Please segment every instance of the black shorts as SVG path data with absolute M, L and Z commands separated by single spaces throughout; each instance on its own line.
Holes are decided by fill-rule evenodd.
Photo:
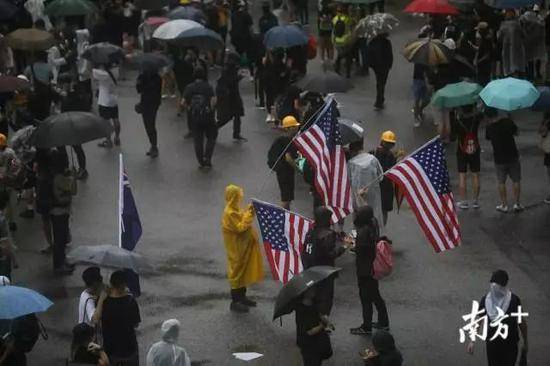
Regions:
M 98 108 L 99 116 L 104 119 L 108 120 L 113 119 L 118 119 L 119 117 L 118 106 L 116 106 L 108 107 L 99 105 Z
M 461 152 L 457 152 L 457 165 L 459 173 L 466 173 L 468 170 L 473 173 L 480 173 L 480 154 L 479 149 L 476 153 L 472 154 L 466 154 Z
M 290 202 L 294 200 L 294 191 L 295 183 L 293 171 L 290 175 L 288 172 L 277 172 L 277 181 L 280 189 L 281 195 L 281 202 Z

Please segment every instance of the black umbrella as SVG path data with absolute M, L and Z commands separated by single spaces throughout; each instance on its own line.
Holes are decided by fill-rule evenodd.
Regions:
M 345 92 L 349 90 L 352 86 L 350 82 L 335 72 L 330 70 L 321 72 L 321 74 L 309 74 L 297 82 L 296 85 L 302 89 L 323 94 Z
M 360 122 L 342 118 L 338 118 L 340 132 L 342 140 L 342 144 L 346 145 L 350 143 L 363 140 L 364 134 L 364 128 L 358 123 L 362 123 Z
M 123 49 L 117 46 L 107 42 L 100 42 L 102 43 L 97 43 L 90 46 L 83 52 L 82 57 L 96 64 L 106 64 L 117 63 L 121 61 L 125 56 Z
M 0 20 L 4 21 L 12 19 L 18 11 L 18 7 L 10 2 L 6 0 L 0 0 Z
M 168 0 L 136 0 L 135 2 L 134 0 L 134 5 L 138 8 L 146 10 L 161 10 L 163 7 L 168 6 L 169 2 Z
M 166 56 L 162 54 L 156 53 L 143 53 L 133 58 L 132 61 L 139 65 L 140 71 L 149 71 L 156 72 L 161 69 L 171 64 L 170 59 Z
M 0 77 L 0 93 L 11 92 L 18 90 L 24 89 L 30 87 L 30 83 L 22 78 L 12 76 L 2 75 Z
M 201 50 L 215 50 L 223 48 L 224 46 L 223 40 L 219 34 L 207 28 L 202 27 L 200 28 L 194 28 L 186 30 L 182 32 L 174 39 L 170 42 L 177 45 L 181 47 L 195 47 Z
M 36 147 L 43 148 L 49 148 L 59 146 L 72 145 L 76 145 L 98 139 L 104 138 L 110 135 L 113 129 L 110 123 L 92 113 L 86 112 L 66 112 L 51 116 L 39 124 L 32 137 L 32 142 Z
M 316 284 L 334 275 L 342 269 L 329 266 L 314 266 L 294 276 L 290 281 L 286 283 L 280 291 L 277 297 L 274 310 L 273 321 L 283 315 L 291 313 L 294 310 L 295 302 L 304 292 Z

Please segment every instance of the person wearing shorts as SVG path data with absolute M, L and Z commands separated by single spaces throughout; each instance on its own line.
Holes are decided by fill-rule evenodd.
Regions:
M 491 141 L 493 148 L 495 166 L 497 175 L 500 203 L 496 208 L 496 210 L 504 213 L 508 212 L 508 206 L 506 186 L 506 181 L 509 176 L 513 183 L 513 193 L 514 199 L 513 212 L 521 212 L 524 208 L 520 202 L 520 192 L 521 168 L 518 149 L 517 149 L 514 137 L 518 132 L 517 126 L 509 115 L 499 118 L 498 114 L 493 110 L 489 110 L 489 114 L 491 121 L 486 130 L 486 138 Z
M 100 117 L 108 121 L 112 121 L 114 128 L 114 145 L 119 146 L 120 144 L 120 134 L 121 128 L 119 119 L 118 102 L 116 91 L 118 75 L 119 75 L 118 68 L 111 68 L 107 65 L 103 65 L 98 68 L 93 68 L 92 73 L 93 78 L 98 84 L 98 112 Z M 109 148 L 113 146 L 110 135 L 97 146 Z
M 460 200 L 456 205 L 461 209 L 466 209 L 470 208 L 467 195 L 467 177 L 469 171 L 471 173 L 473 194 L 471 207 L 475 209 L 479 209 L 479 199 L 480 185 L 479 174 L 481 165 L 480 160 L 480 148 L 478 136 L 478 131 L 481 120 L 481 116 L 475 109 L 473 105 L 462 106 L 458 111 L 452 127 L 453 133 L 457 138 L 457 151 L 456 153 L 459 176 L 459 196 Z

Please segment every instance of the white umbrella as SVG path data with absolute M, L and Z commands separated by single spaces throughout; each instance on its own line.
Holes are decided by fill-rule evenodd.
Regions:
M 187 19 L 177 19 L 165 23 L 161 25 L 155 30 L 153 34 L 153 38 L 164 40 L 172 40 L 176 38 L 183 32 L 191 29 L 198 28 L 204 28 L 201 24 L 191 20 Z

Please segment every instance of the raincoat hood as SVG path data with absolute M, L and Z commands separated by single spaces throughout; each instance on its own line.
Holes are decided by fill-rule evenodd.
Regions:
M 230 184 L 226 187 L 225 192 L 225 201 L 226 209 L 229 208 L 235 210 L 240 210 L 240 206 L 244 195 L 242 188 L 238 186 Z
M 176 343 L 178 339 L 180 326 L 180 322 L 178 320 L 174 319 L 171 319 L 164 321 L 161 327 L 161 334 L 162 340 L 168 343 Z

